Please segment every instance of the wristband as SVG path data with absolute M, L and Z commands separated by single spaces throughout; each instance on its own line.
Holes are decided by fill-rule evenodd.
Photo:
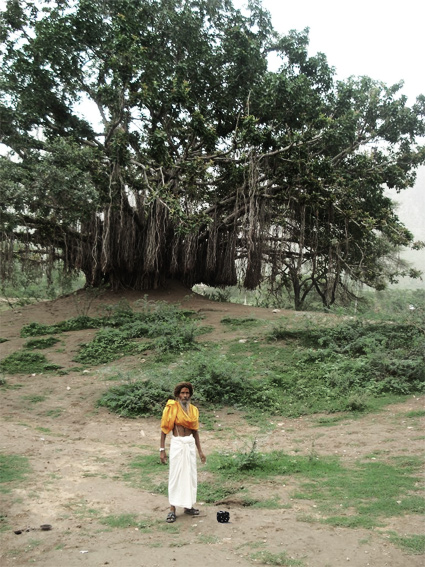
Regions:
M 160 451 L 165 451 L 165 448 L 160 448 L 159 451 L 162 452 Z

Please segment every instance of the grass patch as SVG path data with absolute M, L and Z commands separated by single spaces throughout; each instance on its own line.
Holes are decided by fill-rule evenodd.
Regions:
M 298 499 L 308 499 L 319 503 L 319 508 L 327 517 L 326 522 L 335 525 L 343 525 L 349 527 L 363 527 L 368 528 L 380 525 L 383 518 L 398 516 L 406 514 L 425 514 L 425 499 L 415 494 L 418 489 L 420 464 L 419 459 L 405 458 L 394 458 L 391 463 L 372 462 L 358 462 L 355 467 L 348 469 L 335 470 L 333 474 L 329 474 L 319 480 L 311 476 L 309 482 L 301 484 L 300 489 L 293 496 Z
M 132 460 L 129 464 L 127 470 L 123 472 L 122 477 L 125 481 L 129 482 L 133 485 L 145 490 L 159 494 L 166 494 L 167 490 L 168 474 L 168 468 L 163 466 L 160 462 L 159 455 L 141 455 Z
M 425 535 L 418 535 L 400 536 L 394 532 L 390 532 L 389 537 L 390 541 L 397 546 L 401 548 L 409 553 L 418 555 L 425 554 Z
M 18 455 L 8 455 L 0 453 L 0 491 L 4 493 L 9 492 L 15 483 L 22 482 L 31 471 L 28 459 L 25 457 Z
M 200 534 L 197 539 L 198 543 L 202 544 L 211 545 L 219 543 L 220 539 L 216 536 Z
M 262 480 L 275 476 L 294 476 L 300 478 L 299 489 L 291 496 L 296 499 L 310 500 L 316 502 L 319 510 L 325 516 L 322 521 L 335 526 L 372 528 L 381 524 L 384 518 L 408 514 L 425 514 L 425 499 L 417 494 L 419 482 L 420 459 L 406 458 L 393 458 L 390 463 L 372 462 L 358 462 L 351 468 L 343 467 L 339 459 L 334 457 L 300 456 L 289 456 L 277 451 L 266 453 L 256 452 L 254 443 L 252 450 L 241 453 L 214 453 L 209 457 L 207 467 L 215 476 L 214 480 L 208 483 L 208 491 L 216 498 L 228 483 L 236 493 L 237 487 L 246 486 L 247 479 Z
M 342 414 L 344 415 L 330 416 L 325 416 L 320 417 L 315 420 L 317 427 L 321 427 L 337 425 L 341 423 L 341 422 L 353 417 L 352 414 Z
M 123 514 L 119 515 L 110 515 L 106 517 L 99 519 L 100 523 L 107 526 L 111 528 L 121 528 L 136 527 L 140 525 L 137 520 L 135 514 Z
M 425 417 L 425 410 L 416 410 L 414 411 L 410 411 L 404 414 L 406 418 L 416 418 Z
M 244 490 L 244 488 L 239 482 L 225 481 L 219 480 L 217 477 L 206 482 L 200 482 L 198 485 L 198 500 L 209 504 L 213 504 L 217 502 L 220 502 Z
M 46 396 L 33 394 L 34 395 L 30 395 L 22 396 L 22 400 L 23 400 L 31 404 L 34 404 L 42 402 L 46 400 Z

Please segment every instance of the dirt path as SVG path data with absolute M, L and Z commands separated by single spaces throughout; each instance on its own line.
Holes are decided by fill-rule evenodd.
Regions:
M 253 566 L 251 554 L 264 549 L 276 555 L 283 552 L 306 567 L 337 567 L 341 565 L 381 567 L 418 567 L 424 565 L 424 557 L 407 554 L 390 542 L 387 534 L 391 529 L 400 534 L 424 534 L 423 517 L 403 516 L 391 519 L 383 529 L 368 530 L 339 528 L 303 521 L 308 516 L 318 516 L 313 502 L 290 499 L 294 486 L 290 476 L 286 485 L 270 482 L 256 488 L 262 494 L 278 495 L 286 507 L 273 510 L 246 508 L 236 501 L 214 506 L 200 503 L 201 517 L 193 518 L 180 514 L 175 524 L 167 525 L 164 520 L 168 506 L 167 498 L 136 487 L 122 476 L 137 455 L 156 454 L 159 442 L 159 423 L 153 419 L 125 420 L 95 406 L 96 399 L 110 386 L 105 366 L 83 372 L 63 376 L 7 376 L 8 389 L 1 389 L 2 401 L 0 451 L 5 454 L 17 454 L 27 456 L 33 470 L 26 480 L 10 493 L 1 493 L 1 515 L 6 517 L 9 529 L 0 534 L 2 542 L 0 560 L 2 567 L 22 566 L 34 563 L 49 567 L 97 566 L 148 567 L 171 565 L 213 567 L 220 565 Z M 240 448 L 242 443 L 257 438 L 260 451 L 280 450 L 289 454 L 309 454 L 313 449 L 320 455 L 337 455 L 348 462 L 375 455 L 424 455 L 423 419 L 407 420 L 406 412 L 424 409 L 424 398 L 411 398 L 406 403 L 388 407 L 384 412 L 357 420 L 346 420 L 331 426 L 318 426 L 318 415 L 296 419 L 272 418 L 271 433 L 264 433 L 224 410 L 219 414 L 220 430 L 201 431 L 205 453 L 222 448 Z M 223 332 L 219 321 L 224 317 L 255 316 L 272 322 L 280 313 L 240 305 L 212 303 L 181 288 L 149 294 L 149 299 L 169 301 L 203 313 L 205 324 L 215 327 L 208 340 L 222 340 Z M 23 345 L 18 333 L 23 324 L 33 321 L 53 323 L 78 314 L 78 305 L 72 297 L 21 309 L 19 313 L 3 312 L 0 336 L 9 339 L 2 347 L 1 358 Z M 112 528 L 99 522 L 102 517 L 135 514 L 148 525 L 149 529 Z M 90 339 L 91 331 L 67 334 L 63 351 L 50 360 L 67 366 L 79 342 Z M 216 511 L 222 508 L 229 510 L 231 519 L 229 525 L 216 522 Z M 118 300 L 111 294 L 98 299 L 97 306 Z M 199 481 L 206 480 L 207 474 L 199 464 Z M 126 300 L 131 303 L 141 295 L 126 293 Z M 40 524 L 51 524 L 51 531 L 40 531 Z

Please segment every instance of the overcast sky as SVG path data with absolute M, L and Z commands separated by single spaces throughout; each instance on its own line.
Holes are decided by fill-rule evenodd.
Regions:
M 425 7 L 425 0 L 357 0 L 352 2 L 341 0 L 263 0 L 263 6 L 271 13 L 273 24 L 276 30 L 284 34 L 293 29 L 302 30 L 306 27 L 310 28 L 310 56 L 322 51 L 327 56 L 329 64 L 336 68 L 338 78 L 344 79 L 352 75 L 366 75 L 391 85 L 403 79 L 405 83 L 403 91 L 409 98 L 409 104 L 414 103 L 417 94 L 425 94 L 425 49 L 424 45 Z M 246 0 L 234 0 L 234 5 L 239 7 L 246 4 Z

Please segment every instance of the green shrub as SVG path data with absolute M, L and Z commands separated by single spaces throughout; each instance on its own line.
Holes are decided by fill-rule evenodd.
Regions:
M 138 380 L 134 382 L 113 387 L 103 394 L 98 403 L 99 406 L 106 407 L 110 410 L 124 417 L 151 416 L 160 417 L 164 407 L 168 399 L 172 398 L 173 385 L 166 381 L 154 382 L 150 380 Z
M 24 338 L 27 337 L 54 334 L 64 332 L 88 329 L 93 328 L 98 328 L 103 324 L 101 319 L 89 317 L 85 315 L 80 315 L 80 316 L 68 319 L 69 320 L 62 321 L 54 325 L 49 325 L 33 322 L 25 326 L 21 329 L 20 336 Z
M 101 318 L 96 318 L 90 317 L 86 315 L 81 315 L 61 322 L 56 325 L 59 330 L 64 332 L 81 330 L 97 328 L 101 327 L 103 322 Z
M 57 365 L 49 363 L 44 354 L 22 351 L 16 351 L 4 359 L 0 363 L 0 371 L 2 371 L 10 374 L 33 373 L 48 372 L 60 369 L 61 367 Z
M 126 355 L 137 352 L 140 347 L 135 343 L 129 341 L 125 333 L 118 329 L 104 328 L 99 331 L 91 342 L 82 346 L 79 353 L 74 359 L 74 361 L 90 365 L 97 365 L 110 362 Z
M 195 347 L 196 343 L 195 338 L 197 330 L 195 325 L 191 322 L 169 323 L 161 325 L 157 325 L 150 331 L 150 336 L 154 335 L 156 338 L 154 341 L 154 345 L 157 350 L 161 352 L 181 352 Z
M 206 356 L 202 354 L 197 357 L 193 358 L 190 363 L 188 380 L 192 382 L 196 391 L 196 396 L 203 401 L 213 404 L 226 405 L 233 405 L 242 404 L 252 390 L 246 376 L 240 366 L 228 361 L 225 357 Z
M 49 325 L 41 324 L 34 322 L 27 324 L 21 329 L 20 336 L 23 338 L 42 335 L 55 334 L 60 331 L 56 325 Z

